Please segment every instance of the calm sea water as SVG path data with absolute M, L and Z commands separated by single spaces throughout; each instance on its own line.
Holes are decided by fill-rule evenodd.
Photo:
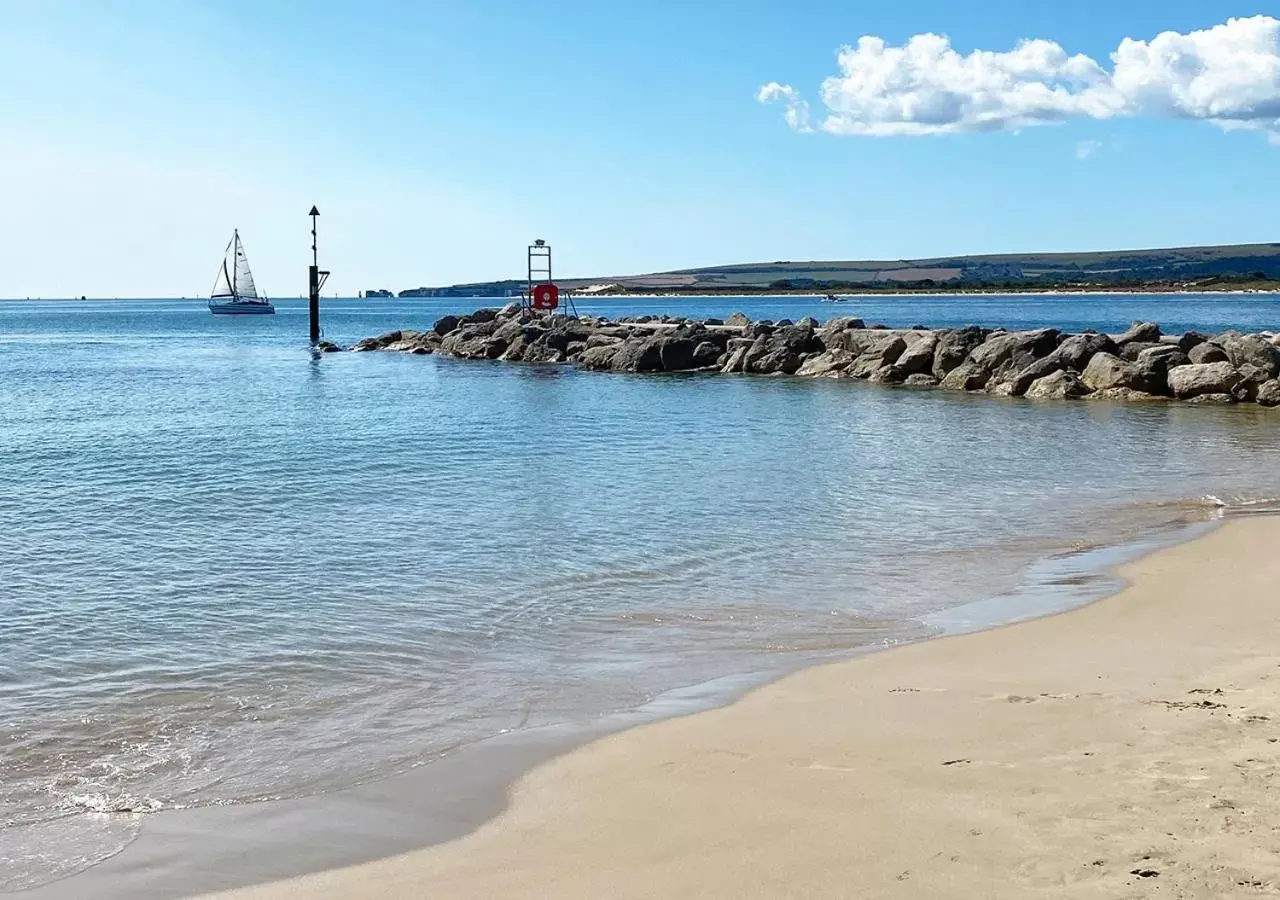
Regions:
M 1035 560 L 1170 527 L 1220 501 L 1237 506 L 1280 496 L 1280 413 L 1167 405 L 1031 404 L 819 380 L 621 376 L 387 354 L 309 354 L 303 304 L 287 300 L 273 319 L 212 318 L 199 302 L 0 302 L 0 890 L 39 884 L 120 850 L 154 810 L 304 795 L 383 776 L 498 732 L 591 717 L 635 706 L 672 687 L 929 634 L 928 615 L 1017 588 Z M 739 308 L 758 318 L 855 314 L 892 325 L 973 323 L 1120 330 L 1135 318 L 1160 320 L 1169 329 L 1280 328 L 1280 301 L 1255 297 L 1032 297 L 874 298 L 837 306 L 806 299 L 656 299 L 579 303 L 581 312 L 725 315 Z M 460 300 L 325 301 L 325 335 L 344 343 L 478 305 Z

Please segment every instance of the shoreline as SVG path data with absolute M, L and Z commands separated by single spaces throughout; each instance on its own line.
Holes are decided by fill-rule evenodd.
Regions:
M 1060 551 L 1030 564 L 1013 590 L 922 616 L 916 621 L 933 632 L 927 637 L 839 650 L 817 657 L 773 659 L 771 665 L 666 692 L 643 706 L 591 719 L 500 735 L 463 746 L 410 771 L 374 779 L 331 793 L 255 803 L 170 810 L 142 816 L 140 836 L 118 853 L 90 867 L 23 893 L 34 900 L 59 900 L 86 895 L 127 898 L 188 896 L 188 891 L 235 890 L 383 860 L 464 839 L 509 810 L 509 792 L 528 774 L 597 742 L 658 724 L 733 706 L 747 696 L 806 671 L 965 634 L 1053 616 L 1096 603 L 1125 587 L 1115 576 L 1117 568 L 1167 547 L 1180 546 L 1221 525 L 1222 516 L 1205 504 L 1117 543 Z M 410 799 L 432 797 L 429 806 Z
M 339 897 L 374 891 L 383 896 L 742 896 L 751 890 L 812 896 L 849 896 L 849 889 L 915 897 L 1132 896 L 1134 885 L 1156 877 L 1161 888 L 1196 897 L 1256 896 L 1259 888 L 1280 885 L 1280 865 L 1264 849 L 1267 815 L 1280 809 L 1266 787 L 1280 758 L 1273 721 L 1280 712 L 1280 685 L 1268 685 L 1280 624 L 1271 613 L 1271 590 L 1280 568 L 1265 552 L 1280 536 L 1280 517 L 1258 516 L 1230 520 L 1193 540 L 1156 551 L 1119 567 L 1127 586 L 1103 600 L 1035 620 L 916 643 L 806 669 L 754 690 L 727 706 L 622 732 L 561 755 L 517 781 L 505 811 L 465 838 L 392 858 L 219 895 L 238 900 Z

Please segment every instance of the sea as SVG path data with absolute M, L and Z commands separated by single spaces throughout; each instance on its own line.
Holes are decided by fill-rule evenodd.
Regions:
M 758 377 L 632 376 L 385 353 L 311 353 L 304 300 L 281 301 L 276 317 L 212 317 L 199 300 L 0 301 L 0 891 L 22 891 L 76 873 L 127 848 L 155 812 L 313 796 L 395 776 L 499 735 L 596 719 L 647 704 L 674 690 L 736 676 L 755 677 L 941 633 L 980 608 L 1001 622 L 1084 601 L 1110 589 L 1099 551 L 1177 536 L 1219 516 L 1265 507 L 1280 496 L 1280 411 L 1167 404 L 1039 403 L 886 388 L 861 382 Z M 871 324 L 1122 330 L 1134 320 L 1158 320 L 1167 332 L 1280 329 L 1280 301 L 1269 295 L 870 296 L 835 305 L 811 297 L 579 299 L 582 314 L 788 317 L 858 315 Z M 341 344 L 505 300 L 324 299 L 324 336 Z

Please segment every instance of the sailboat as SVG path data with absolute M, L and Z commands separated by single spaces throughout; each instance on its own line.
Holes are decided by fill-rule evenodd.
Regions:
M 259 296 L 239 234 L 236 229 L 224 253 L 224 258 L 218 271 L 208 306 L 211 313 L 217 315 L 259 314 L 275 314 L 274 307 L 267 298 Z

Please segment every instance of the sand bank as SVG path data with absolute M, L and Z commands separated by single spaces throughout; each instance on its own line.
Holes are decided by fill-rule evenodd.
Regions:
M 1280 889 L 1280 665 L 1280 517 L 1233 521 L 1194 542 L 1158 552 L 1121 570 L 1131 586 L 1114 597 L 1072 612 L 1006 628 L 923 643 L 806 671 L 753 692 L 732 706 L 607 737 L 540 767 L 516 783 L 508 810 L 464 839 L 382 861 L 233 892 L 235 900 L 359 897 L 845 897 L 868 898 L 1254 897 Z

